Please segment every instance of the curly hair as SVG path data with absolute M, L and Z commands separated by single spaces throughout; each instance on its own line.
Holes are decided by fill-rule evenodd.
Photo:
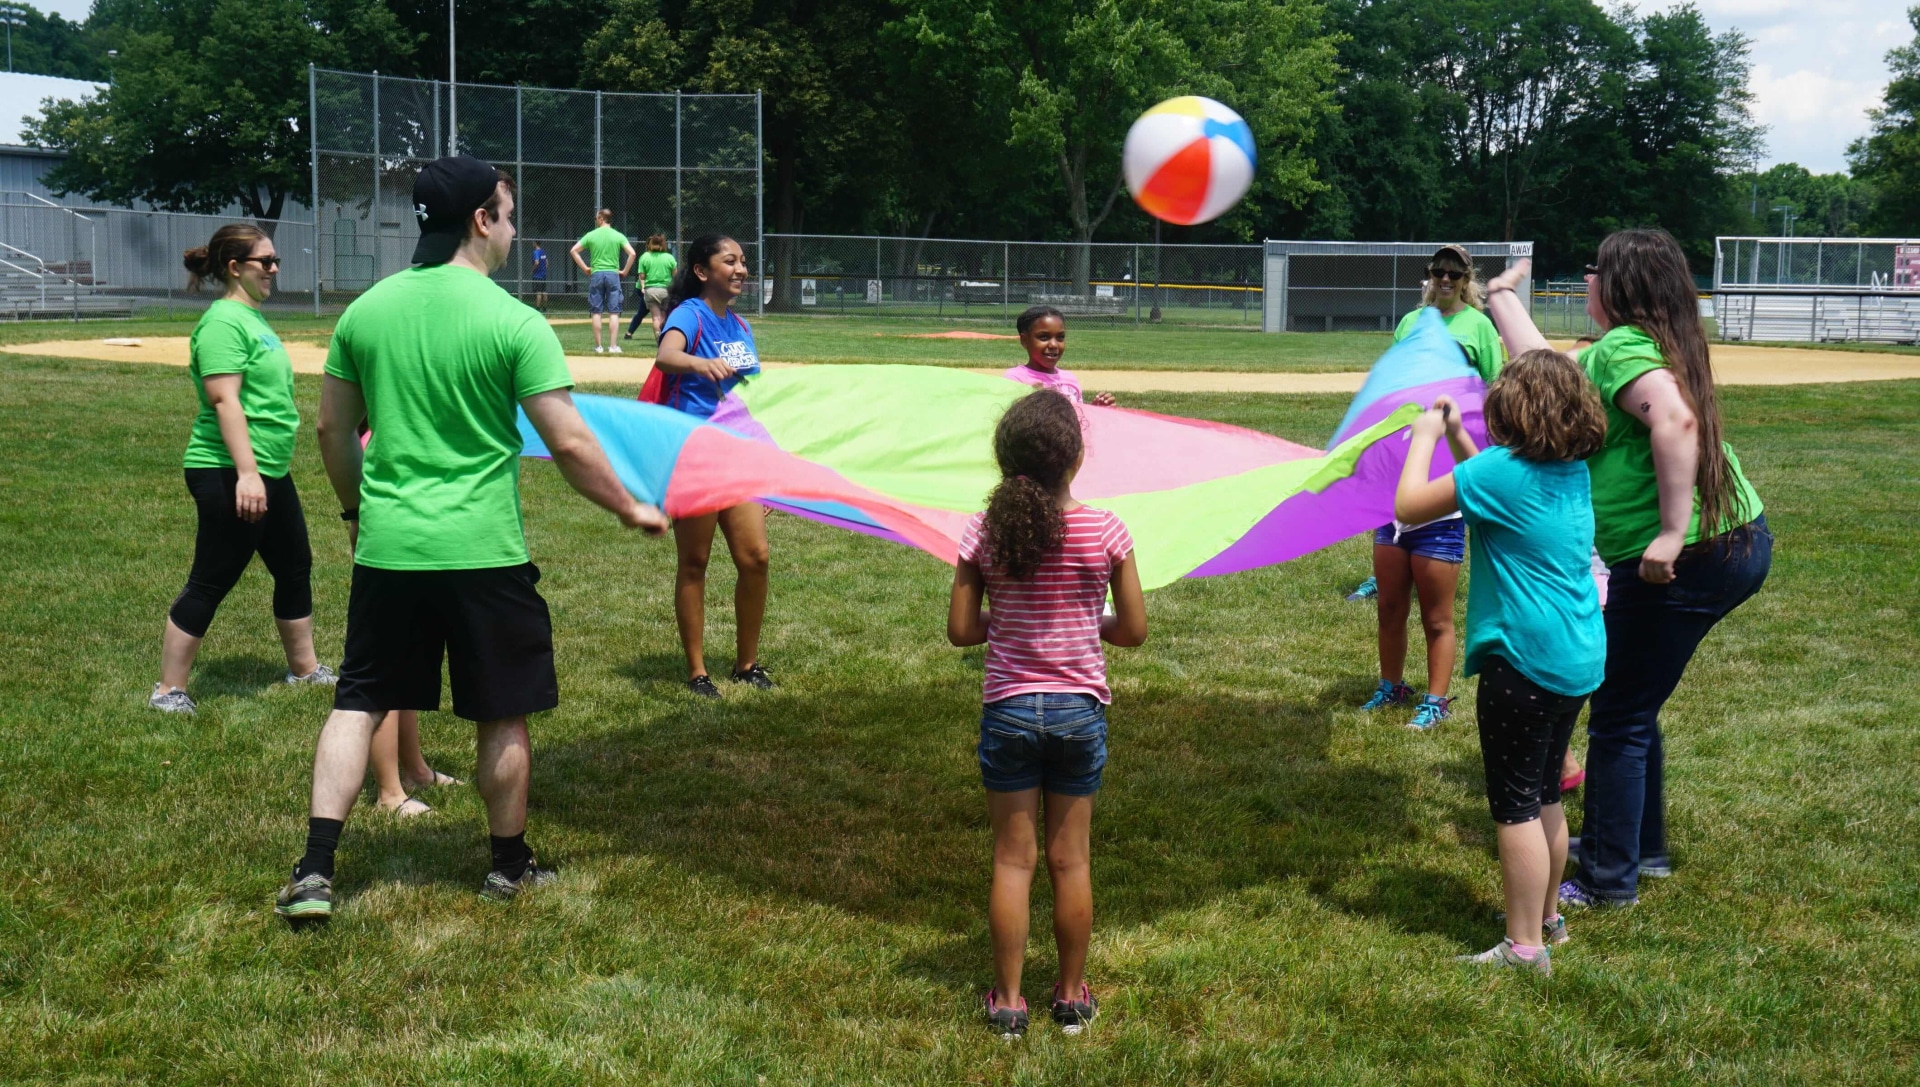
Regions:
M 1597 390 L 1579 365 L 1567 355 L 1545 348 L 1527 351 L 1509 363 L 1486 393 L 1483 411 L 1489 439 L 1532 463 L 1584 460 L 1600 450 L 1606 435 L 1606 414 Z
M 989 496 L 985 516 L 985 548 L 989 562 L 1015 581 L 1028 579 L 1046 557 L 1063 543 L 1066 529 L 1064 515 L 1053 497 L 1080 461 L 1084 446 L 1079 416 L 1072 403 L 1053 390 L 1038 390 L 1017 401 L 1006 410 L 995 430 L 994 451 L 1003 478 Z

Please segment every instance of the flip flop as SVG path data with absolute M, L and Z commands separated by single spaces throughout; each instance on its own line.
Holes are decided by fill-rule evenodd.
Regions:
M 376 803 L 377 808 L 397 819 L 408 819 L 431 814 L 436 810 L 424 802 L 412 796 L 407 796 L 401 803 L 391 808 L 382 808 Z
M 1562 778 L 1560 784 L 1560 789 L 1563 794 L 1576 790 L 1585 782 L 1587 775 L 1584 768 L 1570 777 Z
M 404 783 L 414 788 L 456 787 L 466 785 L 465 781 L 433 769 L 431 779 L 423 782 L 414 782 L 403 779 Z

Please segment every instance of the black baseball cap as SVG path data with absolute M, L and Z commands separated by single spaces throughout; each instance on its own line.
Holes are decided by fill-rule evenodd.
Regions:
M 420 224 L 421 233 L 412 257 L 413 264 L 430 265 L 448 262 L 465 239 L 472 213 L 483 206 L 492 198 L 499 180 L 498 171 L 490 164 L 466 154 L 440 158 L 424 167 L 415 178 L 413 189 L 414 212 Z

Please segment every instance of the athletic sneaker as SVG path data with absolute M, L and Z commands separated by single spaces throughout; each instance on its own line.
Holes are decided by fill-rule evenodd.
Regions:
M 1547 947 L 1566 945 L 1570 939 L 1565 917 L 1562 915 L 1555 917 L 1552 921 L 1543 923 L 1543 937 Z
M 1360 602 L 1377 598 L 1378 591 L 1376 578 L 1370 575 L 1350 593 L 1346 595 L 1345 599 L 1350 602 Z
M 730 680 L 735 683 L 743 683 L 762 690 L 772 689 L 776 686 L 762 665 L 756 662 L 744 670 L 738 670 L 731 673 Z
M 333 905 L 333 893 L 331 880 L 317 873 L 310 873 L 303 877 L 290 880 L 276 898 L 274 912 L 294 922 L 324 922 L 330 919 Z
M 1639 876 L 1646 878 L 1664 879 L 1672 876 L 1674 870 L 1668 857 L 1657 857 L 1642 860 L 1639 870 Z M 1581 839 L 1578 835 L 1569 838 L 1568 862 L 1577 866 L 1580 859 Z
M 713 683 L 708 675 L 704 673 L 687 681 L 687 686 L 690 691 L 699 697 L 716 700 L 722 698 L 721 692 Z
M 507 878 L 503 873 L 496 870 L 488 874 L 479 893 L 481 897 L 490 901 L 505 903 L 511 901 L 524 891 L 549 884 L 558 879 L 555 870 L 540 868 L 537 863 L 530 860 L 525 872 L 516 880 Z
M 606 350 L 603 346 L 596 344 L 594 351 L 597 354 L 604 354 Z
M 1496 946 L 1482 953 L 1456 956 L 1454 961 L 1466 964 L 1501 967 L 1530 971 L 1543 977 L 1552 976 L 1551 952 L 1543 946 L 1532 959 L 1522 958 L 1515 950 L 1510 938 L 1504 938 Z
M 338 677 L 334 670 L 323 664 L 318 664 L 313 672 L 300 676 L 288 672 L 283 681 L 289 685 L 306 685 L 332 687 L 338 684 Z
M 1018 1009 L 999 1006 L 997 993 L 991 989 L 984 996 L 984 1005 L 990 1029 L 1003 1039 L 1010 1040 L 1023 1038 L 1029 1028 L 1030 1017 L 1026 1001 L 1022 997 Z
M 155 683 L 153 691 L 150 695 L 147 703 L 150 708 L 164 712 L 194 715 L 197 711 L 197 705 L 185 690 L 177 688 L 163 690 L 162 684 Z
M 1559 886 L 1558 896 L 1562 909 L 1624 909 L 1638 904 L 1637 896 L 1629 899 L 1609 899 L 1594 895 L 1574 880 L 1566 880 Z
M 1098 1014 L 1098 1004 L 1087 985 L 1083 982 L 1079 1000 L 1071 1000 L 1064 997 L 1059 982 L 1054 987 L 1050 1012 L 1054 1022 L 1061 1027 L 1063 1034 L 1074 1035 L 1082 1033 L 1091 1023 Z
M 608 353 L 617 354 L 623 353 L 623 350 L 619 343 L 616 342 L 608 345 Z
M 1450 717 L 1450 708 L 1451 698 L 1429 694 L 1423 697 L 1412 720 L 1407 724 L 1410 728 L 1423 731 L 1431 729 Z
M 1374 694 L 1359 708 L 1369 711 L 1388 706 L 1404 705 L 1412 698 L 1413 692 L 1407 685 L 1382 679 Z

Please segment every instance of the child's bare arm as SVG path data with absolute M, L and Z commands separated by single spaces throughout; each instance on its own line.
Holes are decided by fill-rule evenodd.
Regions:
M 956 563 L 954 583 L 951 593 L 947 632 L 950 643 L 958 648 L 983 644 L 987 641 L 987 624 L 982 605 L 984 600 L 984 580 L 977 566 L 963 560 Z
M 1110 584 L 1115 614 L 1102 617 L 1100 633 L 1102 640 L 1117 647 L 1137 647 L 1146 641 L 1148 632 L 1143 595 L 1134 554 L 1130 552 L 1115 566 Z
M 1451 472 L 1438 479 L 1429 479 L 1433 453 L 1446 424 L 1441 411 L 1435 407 L 1415 420 L 1407 456 L 1395 494 L 1395 517 L 1403 523 L 1420 524 L 1441 518 L 1458 511 L 1455 482 Z

